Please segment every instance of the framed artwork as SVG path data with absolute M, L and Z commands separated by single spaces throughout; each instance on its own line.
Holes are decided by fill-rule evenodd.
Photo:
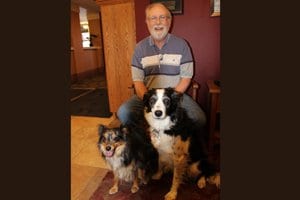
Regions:
M 210 15 L 211 17 L 220 16 L 220 1 L 222 0 L 210 0 Z
M 182 1 L 184 0 L 150 0 L 150 3 L 157 3 L 155 2 L 163 3 L 172 13 L 173 14 L 183 14 L 183 3 Z

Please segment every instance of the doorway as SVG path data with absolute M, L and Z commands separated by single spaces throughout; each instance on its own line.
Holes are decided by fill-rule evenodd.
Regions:
M 107 82 L 105 68 L 104 55 L 102 41 L 102 36 L 101 21 L 99 11 L 99 6 L 94 1 L 78 0 L 72 0 L 71 5 L 73 6 L 71 16 L 71 74 L 72 78 L 70 91 L 71 111 L 71 115 L 84 116 L 106 117 L 110 117 L 109 106 L 107 91 Z

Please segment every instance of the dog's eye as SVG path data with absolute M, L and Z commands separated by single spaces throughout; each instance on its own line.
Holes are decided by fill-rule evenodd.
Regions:
M 149 101 L 149 105 L 152 106 L 155 104 L 156 100 L 154 97 L 151 97 Z
M 114 140 L 115 142 L 119 142 L 121 139 L 121 137 L 117 136 L 119 137 L 115 137 Z
M 163 103 L 168 106 L 169 104 L 170 106 L 170 99 L 166 98 L 164 100 L 163 98 Z
M 101 142 L 105 142 L 106 140 L 106 138 L 105 137 L 101 137 L 100 140 Z

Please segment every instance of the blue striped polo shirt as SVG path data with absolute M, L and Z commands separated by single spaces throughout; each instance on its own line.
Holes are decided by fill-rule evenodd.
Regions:
M 193 74 L 193 60 L 190 48 L 185 40 L 168 33 L 166 42 L 162 48 L 160 49 L 154 44 L 153 40 L 150 36 L 140 41 L 136 46 L 132 60 L 132 77 L 133 81 L 144 81 L 147 88 L 158 88 L 175 87 L 179 82 L 181 78 L 192 78 Z

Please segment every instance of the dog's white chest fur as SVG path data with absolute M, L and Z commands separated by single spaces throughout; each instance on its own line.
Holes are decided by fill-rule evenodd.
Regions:
M 150 126 L 150 128 L 151 140 L 153 144 L 157 149 L 162 151 L 163 152 L 168 154 L 173 152 L 172 150 L 172 146 L 174 142 L 174 137 L 166 134 L 164 132 L 165 130 L 169 130 L 174 124 L 175 123 L 171 122 L 170 118 L 168 115 L 165 119 L 159 120 L 153 118 L 151 112 L 147 113 L 145 113 L 145 117 L 147 120 Z
M 159 162 L 164 166 L 164 170 L 167 171 L 172 169 L 173 167 L 173 147 L 175 139 L 174 136 L 166 135 L 168 134 L 163 133 L 163 129 L 158 132 L 157 131 L 152 129 L 152 130 L 150 133 L 151 137 L 151 141 L 154 146 L 158 151 L 159 155 Z
M 145 116 L 150 126 L 150 131 L 151 141 L 154 146 L 158 151 L 159 155 L 159 162 L 164 164 L 166 170 L 169 170 L 173 168 L 173 147 L 175 139 L 174 136 L 171 136 L 164 133 L 164 130 L 168 130 L 174 125 L 171 121 L 169 116 L 162 120 L 158 120 L 153 118 L 151 112 L 147 113 L 145 113 Z
M 122 157 L 114 156 L 113 157 L 107 158 L 106 159 L 110 167 L 114 172 L 114 175 L 118 176 L 120 180 L 121 179 L 127 181 L 125 182 L 129 182 L 133 181 L 134 177 L 133 173 L 134 169 L 134 165 L 132 164 L 127 165 L 129 166 L 124 166 L 123 162 L 123 158 Z
M 174 143 L 174 137 L 163 133 L 163 130 L 157 132 L 157 130 L 152 129 L 150 133 L 151 137 L 151 141 L 153 144 L 158 150 L 167 154 L 172 154 L 173 152 L 172 147 Z

